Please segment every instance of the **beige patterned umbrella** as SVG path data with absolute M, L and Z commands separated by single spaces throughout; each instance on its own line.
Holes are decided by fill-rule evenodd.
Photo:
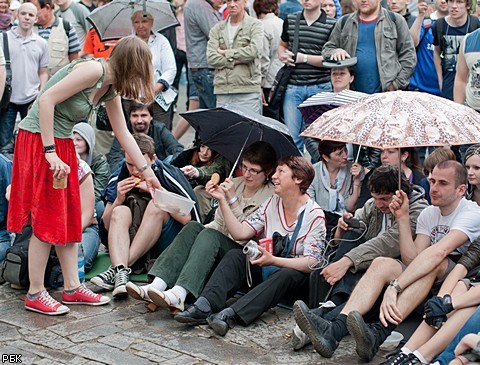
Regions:
M 480 113 L 470 108 L 446 99 L 425 93 L 409 91 L 395 91 L 375 94 L 336 108 L 325 113 L 313 122 L 301 135 L 306 137 L 350 143 L 383 149 L 390 148 L 425 146 L 442 146 L 480 143 Z

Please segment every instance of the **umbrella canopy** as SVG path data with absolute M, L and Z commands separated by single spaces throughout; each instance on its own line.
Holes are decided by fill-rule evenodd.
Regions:
M 301 155 L 294 143 L 287 127 L 283 124 L 273 119 L 262 116 L 243 107 L 234 105 L 225 105 L 227 106 L 206 110 L 195 110 L 181 114 L 196 131 L 202 142 L 231 161 L 236 161 L 238 156 L 242 153 L 244 148 L 256 141 L 264 141 L 270 143 L 277 153 L 277 158 L 293 155 Z
M 446 99 L 425 93 L 409 91 L 395 91 L 375 94 L 329 111 L 325 113 L 303 132 L 303 136 L 363 145 L 381 149 L 423 146 L 443 146 L 476 143 L 480 143 L 480 113 L 470 108 Z
M 313 122 L 325 112 L 338 107 L 352 102 L 358 99 L 363 98 L 368 96 L 368 94 L 358 92 L 349 90 L 344 90 L 338 93 L 330 92 L 321 92 L 307 99 L 301 104 L 298 107 L 307 125 Z
M 113 0 L 112 2 L 93 11 L 87 18 L 97 31 L 102 42 L 106 40 L 118 39 L 132 34 L 132 25 L 131 18 L 132 14 L 138 11 L 142 11 L 145 13 L 150 13 L 154 19 L 154 23 L 152 29 L 153 32 L 157 32 L 172 26 L 175 26 L 179 24 L 169 2 L 165 0 Z

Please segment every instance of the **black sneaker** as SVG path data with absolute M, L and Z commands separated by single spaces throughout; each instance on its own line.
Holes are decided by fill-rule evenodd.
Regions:
M 403 362 L 399 363 L 399 365 L 420 365 L 422 364 L 421 360 L 416 357 L 413 353 L 410 353 L 407 357 Z
M 311 341 L 316 351 L 323 357 L 330 358 L 333 354 L 338 346 L 338 342 L 334 339 L 332 331 L 332 323 L 313 313 L 303 301 L 298 300 L 294 303 L 293 308 L 294 316 L 297 323 L 300 328 L 308 337 Z
M 126 288 L 126 284 L 130 281 L 129 276 L 131 272 L 131 270 L 132 269 L 123 267 L 123 265 L 121 265 L 116 268 L 115 281 L 115 287 L 112 294 L 115 298 L 119 299 L 126 298 L 128 295 Z
M 409 358 L 409 356 L 401 351 L 398 351 L 388 356 L 386 361 L 378 365 L 399 365 L 401 364 Z
M 91 282 L 92 283 L 102 288 L 109 290 L 113 290 L 115 285 L 115 276 L 116 272 L 114 267 L 110 266 L 106 271 L 97 275 L 90 280 Z
M 374 327 L 365 323 L 362 315 L 357 311 L 353 311 L 348 314 L 347 321 L 347 329 L 354 339 L 356 343 L 356 351 L 358 356 L 365 362 L 370 362 L 378 351 L 380 344 L 379 337 Z

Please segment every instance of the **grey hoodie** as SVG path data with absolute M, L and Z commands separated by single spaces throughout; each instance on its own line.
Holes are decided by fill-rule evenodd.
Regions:
M 92 163 L 92 159 L 95 145 L 95 134 L 93 128 L 87 123 L 82 122 L 75 125 L 72 132 L 74 133 L 78 133 L 86 142 L 88 147 L 88 154 L 86 160 L 87 163 L 90 167 Z

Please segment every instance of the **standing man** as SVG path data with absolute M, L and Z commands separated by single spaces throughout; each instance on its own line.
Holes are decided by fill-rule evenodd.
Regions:
M 80 50 L 80 46 L 75 29 L 67 20 L 57 18 L 54 13 L 54 5 L 52 0 L 31 0 L 30 2 L 36 6 L 38 11 L 38 17 L 37 21 L 38 29 L 38 35 L 48 42 L 49 60 L 48 71 L 51 78 L 58 70 L 78 57 Z
M 207 47 L 207 58 L 210 65 L 215 67 L 214 90 L 217 100 L 217 106 L 222 106 L 228 104 L 239 104 L 257 113 L 262 114 L 261 79 L 261 60 L 264 37 L 263 25 L 260 21 L 248 15 L 245 10 L 247 4 L 246 0 L 227 0 L 227 7 L 229 15 L 226 20 L 216 24 L 210 32 Z
M 408 8 L 409 3 L 410 5 L 410 0 L 388 0 L 387 2 L 390 10 L 403 16 L 409 28 L 412 26 L 416 18 L 417 17 L 412 14 L 411 14 Z
M 48 80 L 48 45 L 46 41 L 33 32 L 33 26 L 37 18 L 37 8 L 31 3 L 26 3 L 21 5 L 18 11 L 18 25 L 7 32 L 12 74 L 12 95 L 6 112 L 0 114 L 0 148 L 5 146 L 9 142 L 12 137 L 17 114 L 20 113 L 21 119 L 26 116 L 29 107 L 36 98 L 39 92 Z M 3 40 L 0 46 L 3 49 Z
M 294 67 L 283 99 L 283 111 L 285 122 L 298 149 L 303 153 L 303 139 L 300 135 L 304 128 L 304 121 L 301 113 L 297 107 L 306 99 L 320 92 L 332 90 L 330 79 L 330 71 L 322 67 L 324 58 L 322 48 L 327 41 L 335 25 L 336 20 L 328 16 L 321 8 L 322 0 L 302 0 L 304 9 L 301 13 L 299 20 L 298 43 L 298 52 L 293 54 L 294 33 L 299 13 L 289 14 L 284 21 L 282 34 L 278 50 L 279 59 L 285 64 Z
M 90 12 L 86 7 L 82 5 L 71 0 L 55 0 L 55 4 L 59 7 L 59 10 L 55 13 L 62 18 L 70 22 L 71 25 L 75 28 L 78 39 L 82 48 L 85 41 L 86 35 L 90 27 L 86 19 Z
M 356 56 L 357 62 L 354 84 L 355 90 L 370 94 L 385 91 L 391 91 L 405 89 L 414 70 L 416 59 L 415 49 L 409 31 L 408 26 L 402 16 L 382 8 L 379 0 L 354 0 L 358 10 L 341 18 L 337 23 L 330 37 L 323 50 L 325 57 L 330 57 L 335 60 L 342 60 Z
M 217 10 L 222 4 L 222 0 L 188 0 L 185 5 L 184 12 L 184 18 L 185 36 L 188 66 L 191 72 L 192 78 L 198 93 L 200 108 L 216 108 L 216 99 L 213 85 L 214 71 L 208 63 L 207 58 L 207 44 L 210 31 L 216 23 L 222 20 Z
M 475 16 L 468 14 L 471 10 L 472 4 L 471 0 L 447 0 L 449 13 L 446 17 L 437 20 L 433 29 L 435 50 L 434 57 L 434 61 L 442 97 L 453 100 L 453 93 L 456 70 L 460 45 L 466 34 L 470 33 L 479 27 L 480 20 Z

